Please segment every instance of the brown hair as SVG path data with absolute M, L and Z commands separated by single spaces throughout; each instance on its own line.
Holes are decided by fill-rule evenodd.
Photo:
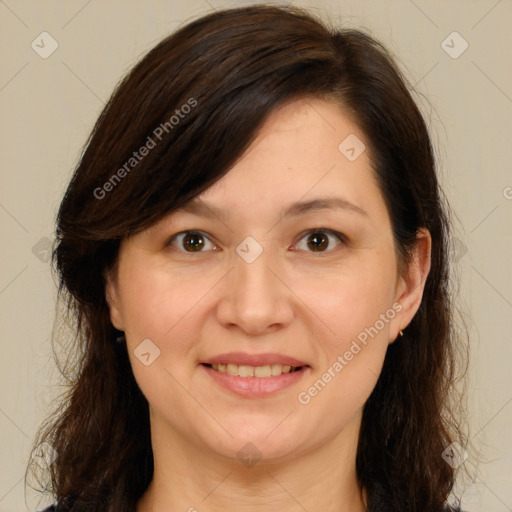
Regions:
M 105 275 L 116 260 L 121 239 L 144 229 L 196 196 L 226 174 L 252 142 L 268 115 L 283 102 L 308 95 L 339 102 L 354 118 L 367 137 L 372 164 L 390 213 L 399 262 L 406 263 L 420 227 L 428 228 L 432 237 L 432 262 L 421 305 L 404 335 L 388 348 L 381 375 L 364 408 L 357 455 L 357 473 L 361 487 L 367 490 L 369 511 L 440 511 L 454 485 L 455 471 L 440 455 L 455 438 L 462 443 L 463 435 L 449 399 L 456 379 L 456 341 L 448 292 L 447 209 L 440 193 L 431 143 L 426 124 L 395 61 L 381 44 L 362 31 L 330 27 L 302 9 L 260 5 L 214 12 L 188 24 L 159 43 L 122 79 L 97 121 L 59 209 L 53 258 L 59 281 L 59 293 L 77 330 L 67 350 L 67 363 L 61 370 L 69 387 L 56 411 L 41 428 L 35 448 L 48 441 L 58 455 L 49 468 L 50 489 L 65 511 L 132 511 L 152 479 L 153 467 L 147 402 L 135 382 L 125 344 L 114 342 L 121 333 L 112 326 L 105 297 Z M 139 161 L 133 153 L 144 146 L 150 149 Z

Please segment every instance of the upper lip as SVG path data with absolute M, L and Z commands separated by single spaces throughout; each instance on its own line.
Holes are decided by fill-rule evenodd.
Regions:
M 262 366 L 276 364 L 294 366 L 294 367 L 303 366 L 308 366 L 306 363 L 295 358 L 281 354 L 273 353 L 250 354 L 239 352 L 232 352 L 215 356 L 204 361 L 202 361 L 202 364 L 230 364 L 254 366 Z

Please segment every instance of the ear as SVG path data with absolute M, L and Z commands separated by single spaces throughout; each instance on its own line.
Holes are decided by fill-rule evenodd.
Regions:
M 105 291 L 106 300 L 109 308 L 110 318 L 112 324 L 117 330 L 124 331 L 124 325 L 119 305 L 118 291 L 116 269 L 114 268 L 105 273 L 106 286 Z
M 390 332 L 392 336 L 391 343 L 399 336 L 400 331 L 406 328 L 413 318 L 420 306 L 422 299 L 425 285 L 431 266 L 431 236 L 429 231 L 421 227 L 417 234 L 417 239 L 410 262 L 405 270 L 405 275 L 399 276 L 397 288 L 396 302 L 401 305 L 401 309 L 394 319 L 394 324 Z

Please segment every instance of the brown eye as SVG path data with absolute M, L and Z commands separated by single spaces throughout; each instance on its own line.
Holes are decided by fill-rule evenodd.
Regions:
M 187 250 L 189 249 L 193 252 L 199 252 L 204 246 L 204 239 L 201 235 L 193 234 L 187 234 L 183 239 L 183 245 Z
M 327 237 L 324 233 L 313 233 L 308 236 L 308 246 L 314 251 L 322 251 L 328 248 L 329 244 L 329 241 Z
M 345 242 L 345 238 L 343 234 L 337 232 L 332 230 L 322 229 L 316 229 L 310 231 L 303 236 L 301 240 L 305 240 L 305 244 L 300 247 L 301 243 L 299 241 L 298 248 L 300 250 L 304 250 L 308 252 L 328 252 L 337 246 Z M 330 241 L 334 238 L 334 243 Z
M 172 246 L 179 250 L 190 253 L 199 252 L 205 252 L 204 248 L 211 250 L 215 248 L 215 246 L 207 236 L 202 233 L 193 231 L 186 231 L 173 236 L 166 245 Z

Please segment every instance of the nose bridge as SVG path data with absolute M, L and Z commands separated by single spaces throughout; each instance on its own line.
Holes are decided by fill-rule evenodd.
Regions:
M 269 269 L 270 251 L 268 249 L 252 259 L 246 259 L 242 256 L 238 255 L 235 261 L 234 277 L 237 295 L 243 294 L 241 296 L 250 295 L 255 298 L 258 295 L 268 295 L 267 299 L 272 296 L 272 287 L 277 283 L 271 283 L 275 278 Z
M 271 326 L 288 323 L 292 317 L 292 306 L 289 301 L 289 295 L 286 288 L 274 274 L 275 270 L 271 271 L 270 268 L 275 267 L 277 262 L 271 253 L 270 247 L 264 249 L 253 237 L 247 237 L 236 249 L 237 253 L 234 258 L 234 267 L 229 280 L 229 288 L 219 309 L 219 320 L 225 324 L 236 324 L 248 332 L 261 332 Z

